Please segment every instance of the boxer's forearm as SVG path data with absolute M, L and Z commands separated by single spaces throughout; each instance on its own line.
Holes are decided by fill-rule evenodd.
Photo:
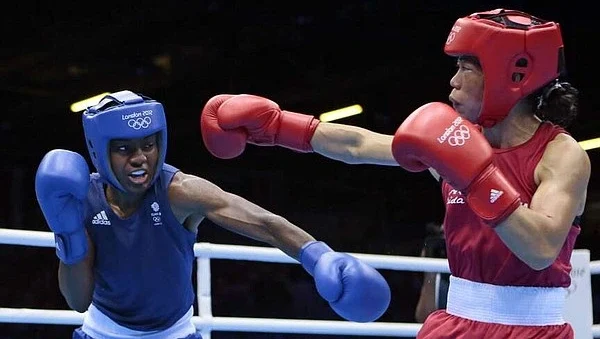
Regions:
M 306 242 L 315 240 L 311 235 L 288 221 L 283 217 L 273 213 L 237 195 L 226 192 L 209 182 L 195 178 L 182 186 L 187 188 L 188 193 L 195 191 L 203 199 L 202 206 L 204 215 L 214 223 L 228 230 L 252 239 L 267 243 L 282 250 L 286 255 L 298 260 L 300 249 Z
M 271 236 L 269 243 L 273 246 L 279 248 L 286 254 L 294 259 L 299 260 L 299 257 L 302 246 L 306 244 L 307 242 L 316 240 L 309 233 L 291 223 L 281 216 L 274 215 L 267 223 L 267 228 Z
M 67 265 L 61 262 L 60 263 L 58 275 L 59 279 L 59 288 L 69 306 L 74 310 L 81 313 L 85 312 L 91 303 L 94 287 L 94 281 L 93 268 L 88 258 L 74 265 Z
M 436 285 L 435 281 L 436 277 L 436 273 L 425 272 L 423 279 L 423 284 L 421 288 L 420 296 L 416 307 L 415 314 L 415 318 L 418 323 L 423 323 L 429 314 L 436 310 L 436 302 L 435 298 L 436 290 L 435 292 Z
M 81 313 L 85 312 L 91 303 L 94 287 L 94 278 L 93 267 L 95 259 L 95 246 L 88 235 L 88 251 L 85 258 L 76 264 L 68 265 L 62 262 L 59 263 L 58 276 L 59 288 L 67 303 L 72 309 Z
M 311 144 L 315 152 L 329 158 L 351 164 L 372 164 L 392 166 L 398 166 L 392 155 L 391 150 L 392 136 L 376 133 L 363 128 L 347 125 L 321 122 L 318 126 L 311 140 Z
M 505 244 L 516 256 L 533 269 L 538 270 L 544 269 L 552 264 L 560 252 L 568 233 L 569 226 L 565 227 L 556 225 L 556 221 L 538 212 L 523 206 L 522 205 L 494 229 Z

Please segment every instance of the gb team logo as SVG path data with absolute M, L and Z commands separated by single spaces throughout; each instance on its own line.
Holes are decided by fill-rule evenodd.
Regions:
M 149 206 L 151 207 L 153 212 L 150 214 L 152 218 L 154 226 L 158 226 L 162 225 L 161 215 L 160 208 L 159 204 L 155 201 Z

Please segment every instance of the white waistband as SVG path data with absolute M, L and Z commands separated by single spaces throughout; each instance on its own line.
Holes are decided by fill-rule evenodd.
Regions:
M 193 305 L 188 312 L 169 328 L 161 331 L 148 332 L 131 330 L 118 324 L 113 321 L 92 304 L 91 304 L 84 317 L 82 329 L 86 334 L 96 339 L 137 339 L 141 338 L 148 339 L 182 338 L 187 336 L 196 332 L 196 329 L 191 320 L 193 315 Z
M 450 282 L 448 294 L 446 313 L 476 321 L 509 325 L 526 325 L 533 326 L 560 325 L 565 323 L 563 316 L 563 309 L 568 291 L 564 288 L 538 287 L 501 286 L 475 282 L 456 277 L 450 275 Z

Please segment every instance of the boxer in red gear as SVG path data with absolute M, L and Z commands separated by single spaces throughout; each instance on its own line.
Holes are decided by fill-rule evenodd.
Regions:
M 325 122 L 317 123 L 308 115 L 299 120 L 310 121 L 314 129 L 285 129 L 263 128 L 267 115 L 277 122 L 288 113 L 264 97 L 262 102 L 272 108 L 268 111 L 257 111 L 257 96 L 246 106 L 247 97 L 230 96 L 237 108 L 235 113 L 210 100 L 202 113 L 215 112 L 217 119 L 211 121 L 224 131 L 201 123 L 203 138 L 226 140 L 229 127 L 220 124 L 234 115 L 245 117 L 232 129 L 250 142 L 262 145 L 277 145 L 281 143 L 261 140 L 262 135 L 278 135 L 275 140 L 303 140 L 312 133 L 310 144 L 315 153 L 350 164 L 375 164 L 401 167 L 414 172 L 428 169 L 440 183 L 446 207 L 444 226 L 447 252 L 451 273 L 446 310 L 435 311 L 425 321 L 417 337 L 421 339 L 446 338 L 520 339 L 525 338 L 574 338 L 573 328 L 561 317 L 567 288 L 570 284 L 570 258 L 580 229 L 579 222 L 584 209 L 591 168 L 588 155 L 565 129 L 578 113 L 578 90 L 565 80 L 564 48 L 559 24 L 514 10 L 496 9 L 459 18 L 452 27 L 445 44 L 445 53 L 457 59 L 457 70 L 451 81 L 450 106 L 442 103 L 430 103 L 420 107 L 408 117 L 393 136 L 377 133 L 358 127 Z M 212 153 L 227 152 L 230 146 L 225 141 L 219 145 L 206 145 Z M 236 152 L 241 152 L 238 137 Z

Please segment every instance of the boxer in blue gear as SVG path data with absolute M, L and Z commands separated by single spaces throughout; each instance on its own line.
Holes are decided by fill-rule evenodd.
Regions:
M 386 310 L 390 301 L 390 289 L 384 278 L 376 270 L 350 255 L 336 252 L 284 218 L 231 193 L 200 177 L 185 173 L 165 162 L 167 147 L 167 125 L 163 107 L 159 102 L 130 91 L 120 91 L 106 96 L 98 104 L 85 110 L 82 116 L 85 137 L 90 157 L 97 172 L 91 174 L 86 160 L 78 153 L 61 149 L 50 150 L 43 158 L 36 173 L 35 186 L 38 202 L 48 225 L 55 235 L 56 254 L 59 259 L 59 287 L 69 306 L 79 312 L 86 312 L 82 326 L 74 331 L 73 338 L 201 338 L 192 322 L 194 295 L 192 280 L 194 256 L 193 249 L 199 225 L 205 218 L 231 231 L 272 245 L 298 261 L 315 280 L 317 291 L 341 317 L 350 321 L 363 322 L 376 321 Z

